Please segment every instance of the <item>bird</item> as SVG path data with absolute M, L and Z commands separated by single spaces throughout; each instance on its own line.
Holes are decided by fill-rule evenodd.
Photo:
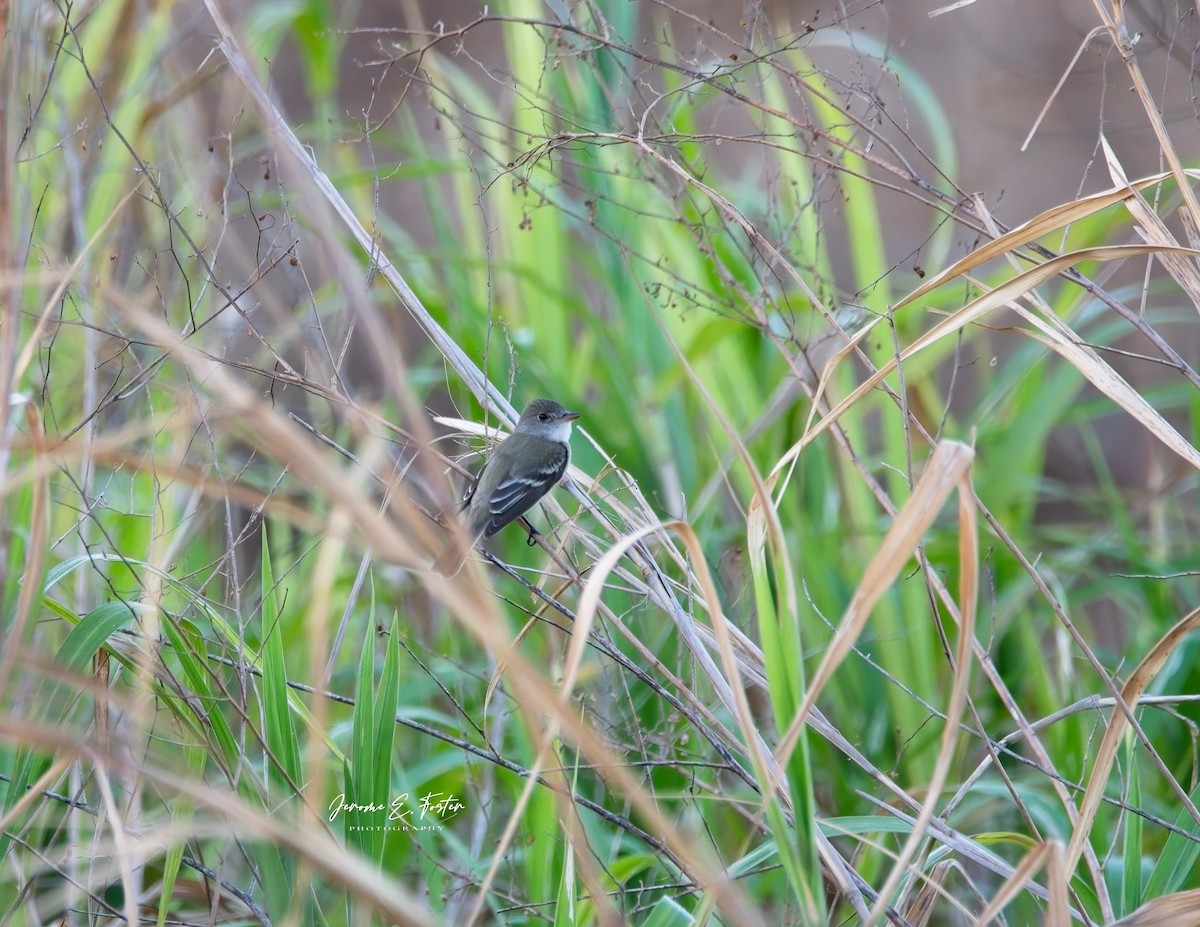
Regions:
M 467 551 L 482 539 L 491 537 L 529 510 L 555 486 L 566 472 L 570 459 L 569 440 L 573 421 L 579 418 L 579 413 L 569 411 L 554 399 L 534 398 L 526 405 L 512 434 L 494 450 L 469 487 L 460 508 L 462 529 L 470 543 L 464 546 L 461 537 L 452 537 L 448 545 L 435 560 L 434 569 L 446 576 L 453 576 L 462 568 Z

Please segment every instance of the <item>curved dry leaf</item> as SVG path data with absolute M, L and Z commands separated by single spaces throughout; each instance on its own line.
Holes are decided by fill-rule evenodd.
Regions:
M 1135 230 L 1148 242 L 1169 248 L 1179 244 L 1162 219 L 1130 184 L 1116 155 L 1103 134 L 1100 141 L 1112 179 L 1116 184 L 1128 187 L 1129 193 L 1125 201 L 1126 207 L 1140 226 Z M 1183 255 L 1170 250 L 1165 250 L 1157 255 L 1159 261 L 1189 298 L 1193 305 L 1200 309 L 1200 274 L 1195 263 Z
M 1077 263 L 1089 261 L 1113 261 L 1163 251 L 1163 247 L 1152 245 L 1127 245 L 1085 249 L 1059 256 L 1009 280 L 979 297 L 940 321 L 870 376 L 834 407 L 790 448 L 773 470 L 772 475 L 784 466 L 851 407 L 887 377 L 897 366 L 938 341 L 952 335 L 993 310 L 1010 304 L 1035 287 Z M 1200 251 L 1182 248 L 1168 249 L 1200 257 Z M 1173 450 L 1179 451 L 1178 445 L 1170 444 Z
M 939 443 L 906 504 L 901 508 L 873 558 L 867 566 L 806 693 L 804 700 L 791 720 L 775 754 L 783 765 L 819 695 L 836 669 L 845 658 L 860 635 L 872 608 L 886 592 L 910 558 L 953 490 L 971 493 L 968 473 L 975 454 L 969 446 L 955 441 L 946 440 Z
M 1038 328 L 1044 335 L 1029 334 L 1063 357 L 1100 391 L 1110 398 L 1139 422 L 1165 445 L 1192 466 L 1200 470 L 1200 452 L 1169 423 L 1147 400 L 1091 349 L 1086 346 L 1065 323 L 1055 319 L 1057 330 L 1035 315 L 1018 306 L 1015 310 Z
M 1193 889 L 1159 897 L 1140 907 L 1128 916 L 1112 923 L 1109 927 L 1200 927 L 1200 889 Z
M 1120 691 L 1123 704 L 1114 708 L 1099 748 L 1067 852 L 1066 869 L 1069 878 L 1073 875 L 1091 830 L 1097 810 L 1104 795 L 1122 738 L 1129 725 L 1129 717 L 1135 709 L 1139 700 L 1186 635 L 1200 627 L 1200 607 L 1189 613 L 1160 639 L 1138 665 Z
M 938 753 L 919 815 L 882 889 L 872 914 L 874 921 L 880 924 L 887 903 L 908 873 L 910 865 L 928 835 L 927 830 L 940 800 L 943 788 L 950 774 L 962 734 L 961 721 L 967 705 L 972 651 L 974 639 L 979 567 L 976 509 L 970 469 L 974 454 L 970 447 L 954 442 L 942 442 L 938 446 L 909 503 L 925 493 L 918 503 L 917 523 L 925 526 L 917 536 L 916 544 L 938 512 L 950 488 L 958 488 L 959 542 L 959 629 L 953 671 L 953 682 L 943 724 Z
M 927 281 L 900 301 L 894 308 L 898 309 L 933 291 L 950 279 L 963 275 L 984 263 L 1000 256 L 1006 252 L 1086 218 L 1123 200 L 1130 195 L 1130 189 L 1141 190 L 1170 178 L 1171 172 L 1162 172 L 1073 201 L 1055 206 L 1039 214 L 1020 226 L 985 244 Z M 1186 171 L 1189 176 L 1200 177 L 1200 171 Z

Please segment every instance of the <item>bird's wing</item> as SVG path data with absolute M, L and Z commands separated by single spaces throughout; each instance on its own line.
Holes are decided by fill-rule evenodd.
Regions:
M 465 512 L 467 509 L 479 485 L 488 462 L 483 465 L 471 481 L 466 490 L 459 505 L 459 512 Z
M 542 468 L 519 477 L 507 475 L 500 481 L 488 501 L 491 516 L 484 529 L 484 537 L 490 537 L 530 509 L 560 480 L 566 470 L 569 458 L 569 449 L 564 444 L 559 452 L 548 459 Z

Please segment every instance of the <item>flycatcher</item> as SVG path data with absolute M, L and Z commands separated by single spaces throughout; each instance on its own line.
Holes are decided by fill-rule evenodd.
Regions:
M 434 564 L 434 568 L 445 575 L 454 575 L 461 569 L 467 551 L 482 538 L 489 538 L 530 509 L 554 487 L 566 472 L 570 458 L 569 440 L 572 421 L 579 417 L 579 413 L 569 411 L 553 400 L 540 398 L 531 400 L 524 409 L 513 433 L 496 448 L 476 477 L 464 497 L 462 525 L 470 543 L 465 549 L 460 539 L 453 538 Z

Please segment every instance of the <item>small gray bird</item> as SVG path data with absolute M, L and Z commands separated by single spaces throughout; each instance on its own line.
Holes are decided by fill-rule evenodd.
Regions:
M 467 551 L 482 538 L 489 538 L 530 509 L 554 487 L 566 472 L 570 458 L 569 440 L 572 422 L 580 413 L 568 411 L 556 401 L 541 398 L 531 400 L 525 408 L 512 434 L 494 450 L 464 496 L 462 526 L 471 543 L 465 550 L 459 539 L 453 539 L 434 563 L 434 568 L 444 575 L 454 575 L 461 569 Z

